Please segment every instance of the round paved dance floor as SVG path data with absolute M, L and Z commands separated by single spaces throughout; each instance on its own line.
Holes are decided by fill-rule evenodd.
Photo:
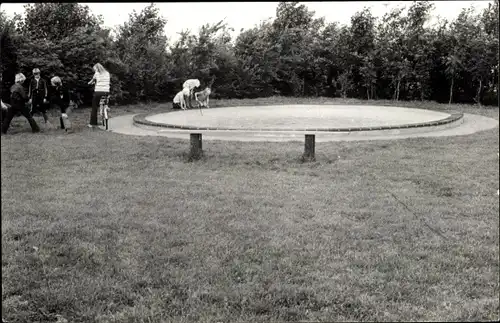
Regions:
M 440 112 L 428 110 L 387 106 L 345 105 L 282 105 L 278 106 L 249 106 L 222 108 L 184 110 L 151 115 L 145 114 L 123 116 L 110 119 L 110 130 L 119 133 L 144 136 L 161 136 L 188 139 L 190 133 L 202 133 L 205 140 L 260 141 L 290 141 L 303 140 L 304 134 L 316 134 L 316 141 L 369 140 L 377 140 L 398 139 L 412 137 L 447 136 L 468 134 L 498 126 L 498 121 L 490 118 L 475 115 L 452 112 Z
M 420 126 L 442 124 L 458 120 L 458 115 L 454 120 L 450 120 L 451 114 L 426 110 L 405 108 L 376 106 L 318 105 L 281 105 L 279 106 L 253 106 L 222 108 L 217 109 L 191 110 L 146 116 L 141 124 L 170 128 L 198 130 L 248 130 L 271 131 L 356 131 L 376 129 L 389 129 L 404 128 L 410 126 Z M 135 121 L 141 123 L 141 119 Z

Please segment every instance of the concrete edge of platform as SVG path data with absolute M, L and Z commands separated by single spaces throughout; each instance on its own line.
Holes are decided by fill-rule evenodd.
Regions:
M 342 141 L 388 140 L 394 140 L 410 138 L 440 137 L 468 135 L 478 132 L 498 128 L 499 121 L 485 116 L 464 113 L 462 118 L 456 122 L 439 126 L 419 128 L 383 131 L 349 132 L 316 132 L 316 142 Z M 309 132 L 302 132 L 285 131 L 273 132 L 267 131 L 263 132 L 255 131 L 209 131 L 200 131 L 206 140 L 236 141 L 239 142 L 298 142 L 303 141 L 303 134 L 312 134 Z M 132 118 L 138 114 L 131 114 L 117 117 L 110 124 L 110 131 L 114 133 L 137 136 L 156 136 L 187 140 L 190 140 L 190 134 L 194 130 L 165 128 L 135 124 Z
M 314 134 L 320 136 L 327 136 L 346 137 L 350 136 L 363 137 L 405 135 L 413 135 L 424 134 L 439 131 L 443 131 L 459 127 L 463 124 L 465 118 L 461 118 L 454 122 L 430 127 L 409 128 L 405 128 L 386 130 L 356 131 L 352 132 L 346 131 L 329 132 L 325 131 L 284 130 L 274 131 L 267 130 L 263 131 L 257 130 L 198 130 L 171 128 L 152 126 L 132 122 L 133 126 L 144 131 L 150 131 L 162 134 L 179 134 L 189 135 L 190 133 L 197 132 L 209 135 L 222 135 L 227 136 L 229 133 L 235 136 L 248 135 L 258 137 L 281 136 L 294 136 L 308 134 Z
M 391 126 L 361 127 L 339 128 L 297 128 L 293 129 L 271 128 L 265 128 L 261 129 L 257 128 L 250 129 L 246 128 L 229 128 L 185 126 L 164 123 L 154 122 L 147 119 L 147 117 L 158 114 L 156 113 L 144 113 L 133 116 L 133 123 L 137 125 L 183 130 L 208 131 L 238 131 L 243 132 L 247 131 L 270 132 L 334 132 L 348 133 L 357 132 L 383 131 L 435 127 L 452 124 L 463 119 L 463 113 L 454 111 L 449 111 L 450 116 L 439 120 L 420 123 L 406 124 Z

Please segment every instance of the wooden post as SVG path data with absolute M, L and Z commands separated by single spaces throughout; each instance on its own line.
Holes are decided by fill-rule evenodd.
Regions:
M 313 134 L 306 134 L 305 137 L 305 149 L 303 157 L 304 162 L 305 161 L 315 161 L 315 135 Z
M 202 145 L 202 134 L 200 133 L 191 133 L 190 136 L 190 153 L 189 157 L 193 160 L 197 160 L 201 158 L 203 154 Z

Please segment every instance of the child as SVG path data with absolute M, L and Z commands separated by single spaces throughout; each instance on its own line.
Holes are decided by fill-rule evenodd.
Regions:
M 188 96 L 188 106 L 189 108 L 193 108 L 192 104 L 192 100 L 194 93 L 194 89 L 198 87 L 200 87 L 200 81 L 197 79 L 187 79 L 183 84 L 183 88 L 185 92 L 185 96 Z
M 47 108 L 48 90 L 47 85 L 44 79 L 40 75 L 40 69 L 36 68 L 33 71 L 33 77 L 29 85 L 29 90 L 28 92 L 29 102 L 27 103 L 31 104 L 31 113 L 32 115 L 38 112 L 40 112 L 42 115 L 46 124 L 48 123 Z
M 182 91 L 181 91 L 177 93 L 173 99 L 173 109 L 182 109 L 182 105 L 181 101 L 183 101 L 183 98 Z
M 51 80 L 52 89 L 50 97 L 50 102 L 53 107 L 59 109 L 61 113 L 60 119 L 60 123 L 61 129 L 69 130 L 70 124 L 67 113 L 68 108 L 70 100 L 69 96 L 69 92 L 63 85 L 61 80 L 58 76 L 54 76 Z
M 209 108 L 209 97 L 211 93 L 211 89 L 208 87 L 203 90 L 204 91 L 196 92 L 195 94 L 195 98 L 199 105 L 201 109 L 202 106 Z
M 186 95 L 189 95 L 189 90 L 183 89 L 183 90 L 177 93 L 173 100 L 173 107 L 174 109 L 179 108 L 186 110 L 186 104 L 185 99 L 186 91 L 188 94 Z
M 1 133 L 6 134 L 12 120 L 15 115 L 19 112 L 27 119 L 31 127 L 33 133 L 40 132 L 40 128 L 32 116 L 29 109 L 26 104 L 28 100 L 28 97 L 22 85 L 27 78 L 21 73 L 15 75 L 15 84 L 11 88 L 11 107 L 7 109 L 6 118 L 2 120 Z

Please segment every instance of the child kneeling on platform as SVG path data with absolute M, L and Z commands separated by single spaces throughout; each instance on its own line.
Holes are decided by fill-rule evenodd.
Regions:
M 182 108 L 180 109 L 185 110 L 187 109 L 186 104 L 186 97 L 190 95 L 189 89 L 185 88 L 183 90 L 177 93 L 173 100 L 173 109 L 175 109 Z

